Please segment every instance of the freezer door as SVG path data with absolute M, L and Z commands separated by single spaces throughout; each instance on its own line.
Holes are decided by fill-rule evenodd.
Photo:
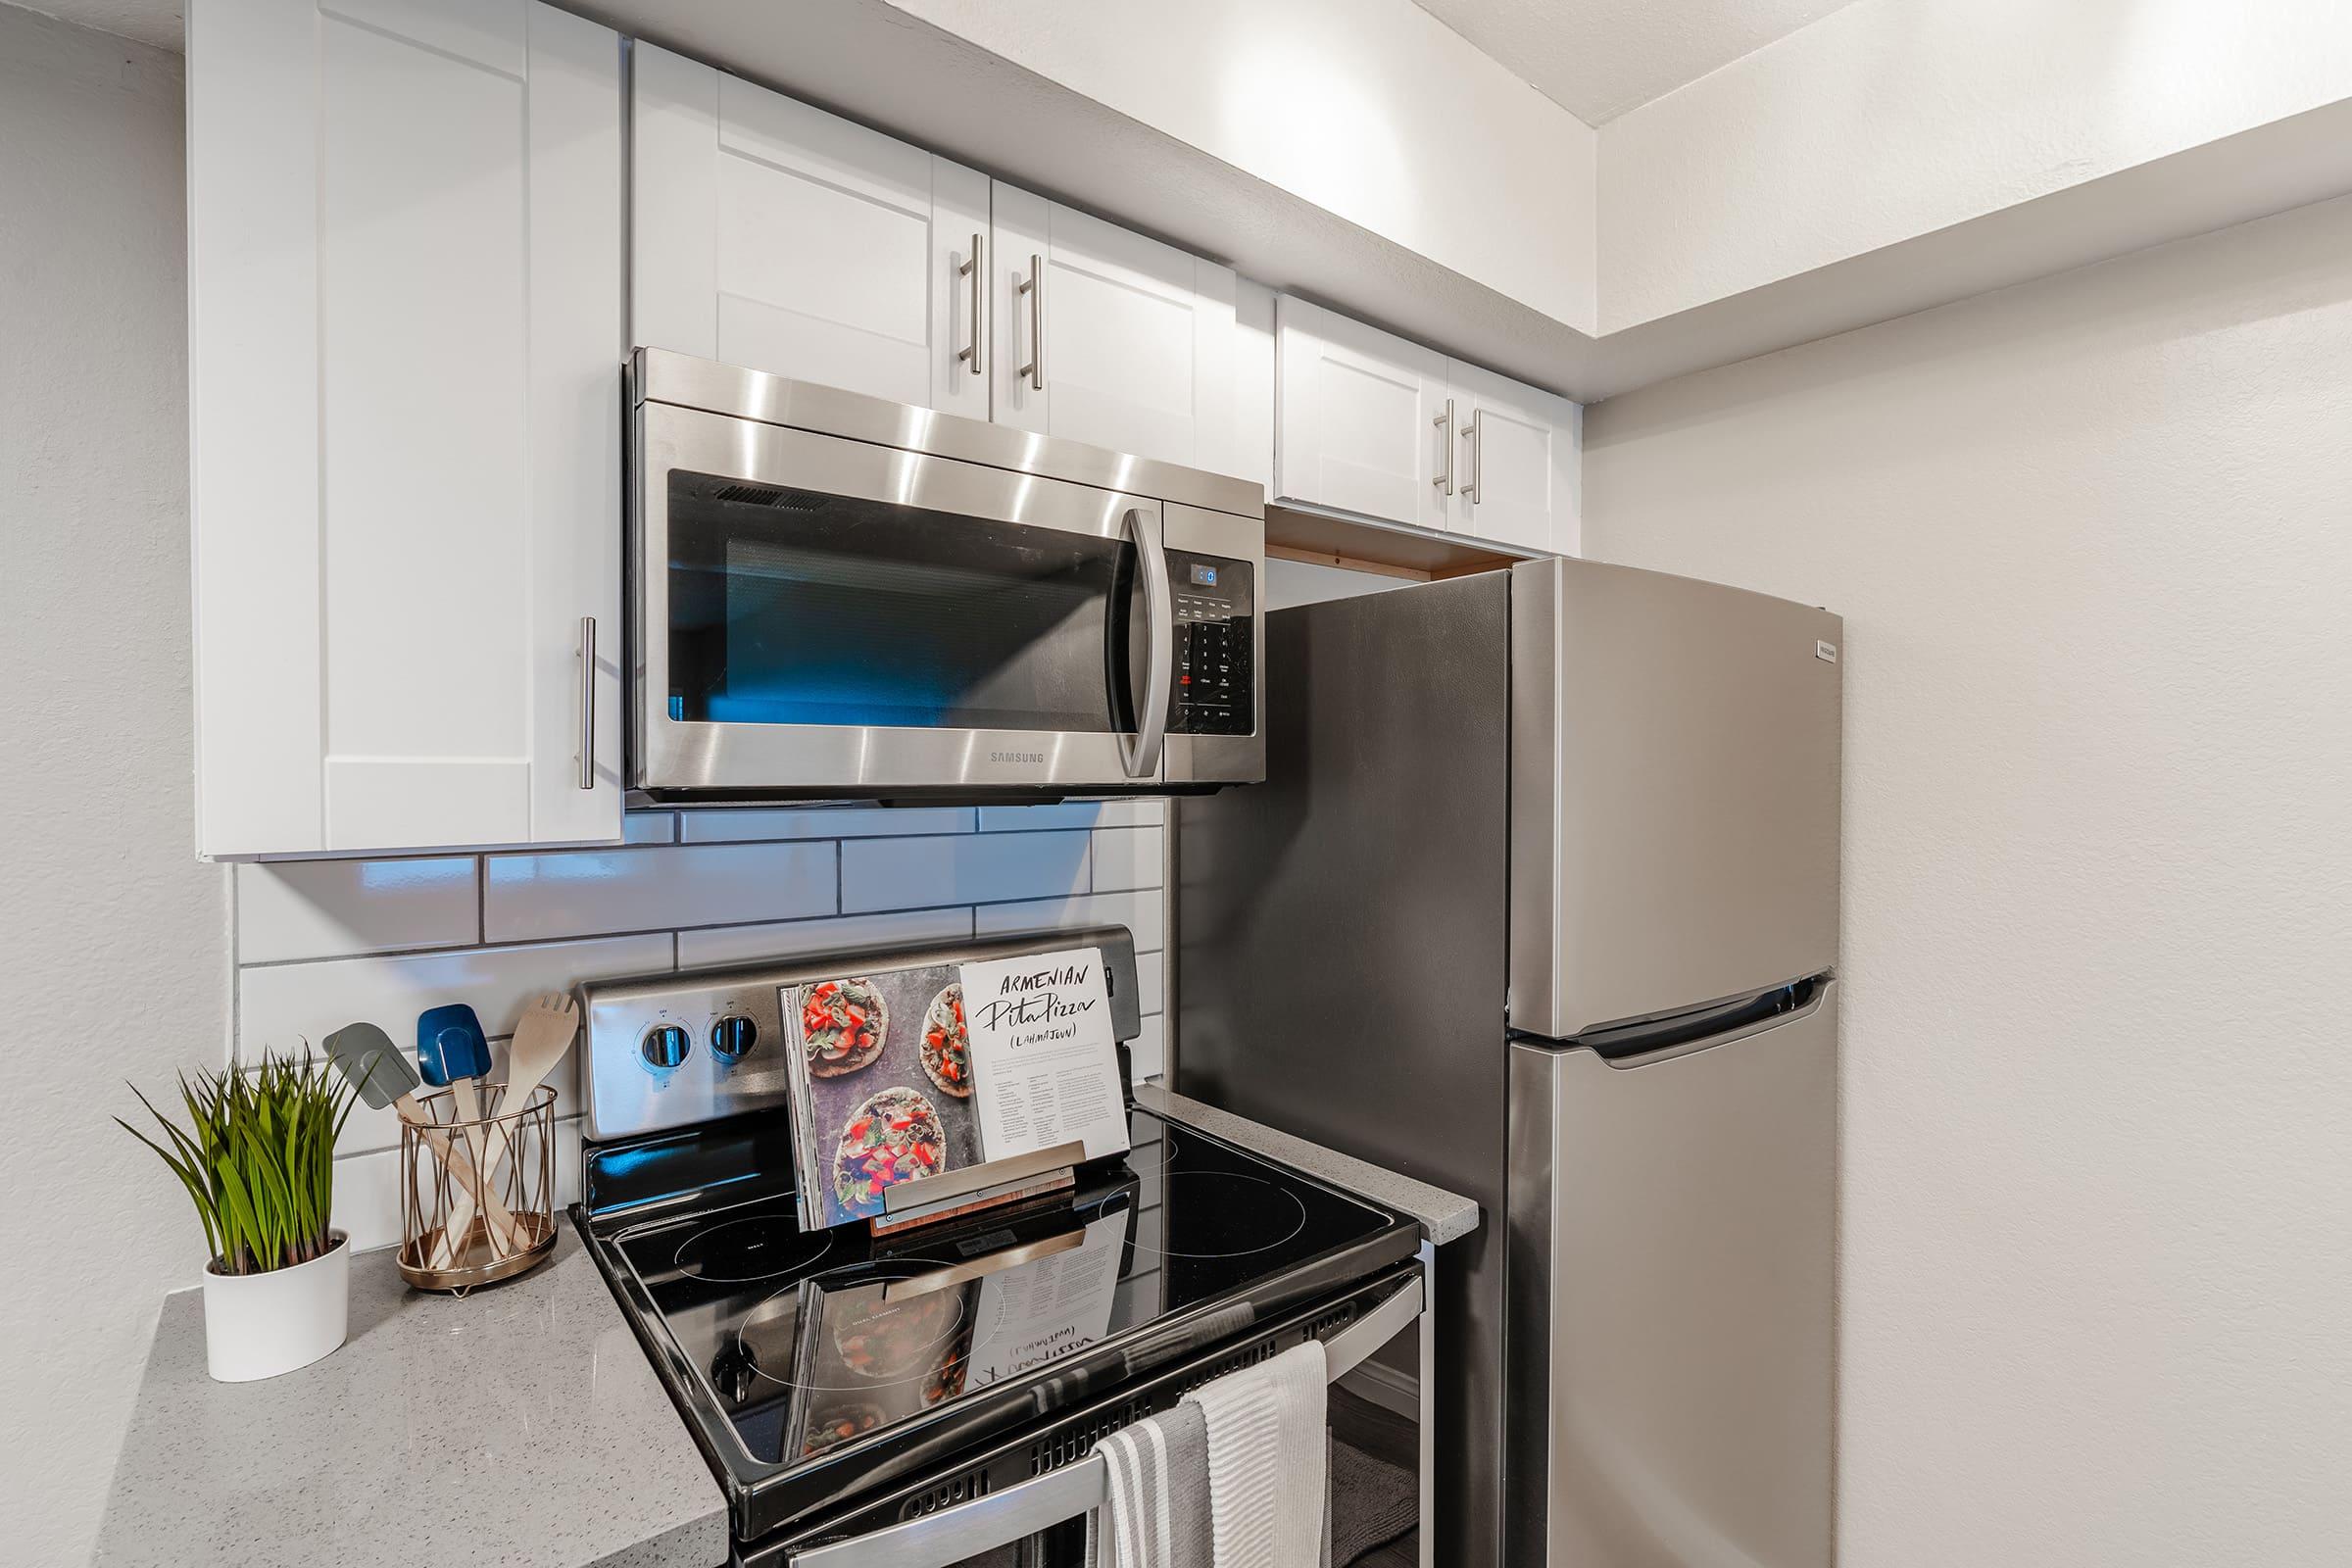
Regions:
M 1513 1029 L 1553 1038 L 1683 1010 L 1831 969 L 1838 957 L 1841 619 L 1817 608 L 1691 579 L 1575 560 L 1549 560 L 1512 568 L 1512 817 L 1509 1012 Z
M 1837 1041 L 1835 987 L 1824 982 L 1802 1009 L 1743 1033 L 1611 1061 L 1588 1048 L 1516 1043 L 1510 1050 L 1505 1563 L 1560 1568 L 1686 1568 L 1692 1564 L 1739 1564 L 1745 1568 L 1825 1568 L 1832 1562 Z

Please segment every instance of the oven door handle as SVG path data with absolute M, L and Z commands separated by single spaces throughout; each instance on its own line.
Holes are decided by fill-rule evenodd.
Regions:
M 1135 507 L 1126 511 L 1121 528 L 1141 560 L 1145 590 L 1145 618 L 1149 647 L 1145 697 L 1136 735 L 1120 738 L 1122 767 L 1130 779 L 1156 779 L 1159 775 L 1169 715 L 1174 661 L 1173 597 L 1159 519 L 1154 508 Z
M 1103 1506 L 1108 1498 L 1105 1460 L 1091 1452 L 1084 1458 L 1012 1487 L 868 1534 L 790 1553 L 786 1568 L 953 1568 L 966 1559 L 1021 1540 Z M 1423 1278 L 1414 1277 L 1357 1321 L 1324 1342 L 1328 1377 L 1335 1380 L 1359 1364 L 1418 1316 L 1424 1307 Z

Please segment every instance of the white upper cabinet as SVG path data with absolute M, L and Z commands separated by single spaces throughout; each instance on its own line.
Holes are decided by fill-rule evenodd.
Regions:
M 1237 276 L 1233 358 L 1230 461 L 1221 470 L 1259 484 L 1271 496 L 1274 484 L 1276 356 L 1276 295 L 1270 287 Z
M 1277 497 L 1428 528 L 1446 527 L 1448 502 L 1446 468 L 1452 446 L 1447 433 L 1446 357 L 1295 298 L 1284 297 L 1277 302 Z
M 1575 553 L 1580 543 L 1576 488 L 1581 411 L 1574 403 L 1287 296 L 1277 302 L 1276 498 L 1396 523 L 1449 531 L 1531 553 Z
M 635 342 L 975 417 L 989 416 L 984 263 L 970 266 L 989 228 L 989 180 L 968 169 L 709 67 L 640 42 L 632 65 L 632 330 Z
M 191 430 L 199 852 L 233 857 L 617 839 L 621 830 L 619 691 L 622 89 L 619 40 L 612 31 L 528 0 L 455 6 L 440 0 L 199 0 L 188 15 Z
M 1454 410 L 1454 492 L 1446 526 L 1453 531 L 1531 552 L 1576 553 L 1580 542 L 1575 489 L 1581 411 L 1573 402 L 1461 362 L 1448 361 L 1447 379 Z
M 991 312 L 995 320 L 995 422 L 1191 466 L 1260 477 L 1263 462 L 1253 462 L 1254 440 L 1239 430 L 1235 382 L 1237 278 L 1226 269 L 999 181 L 994 185 Z

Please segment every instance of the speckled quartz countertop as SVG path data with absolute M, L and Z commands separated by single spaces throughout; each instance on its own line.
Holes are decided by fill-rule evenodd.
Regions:
M 729 1549 L 723 1494 L 570 1224 L 564 1223 L 553 1259 L 523 1278 L 457 1299 L 408 1291 L 386 1250 L 354 1258 L 349 1341 L 325 1360 L 282 1377 L 246 1384 L 216 1384 L 207 1375 L 200 1291 L 168 1297 L 112 1486 L 94 1562 L 102 1567 L 426 1568 L 458 1563 L 534 1568 L 717 1568 Z
M 1284 1162 L 1342 1189 L 1353 1192 L 1419 1221 L 1428 1240 L 1441 1245 L 1473 1233 L 1481 1221 L 1476 1202 L 1440 1189 L 1147 1083 L 1135 1088 L 1136 1104 L 1158 1115 L 1193 1125 L 1253 1152 Z

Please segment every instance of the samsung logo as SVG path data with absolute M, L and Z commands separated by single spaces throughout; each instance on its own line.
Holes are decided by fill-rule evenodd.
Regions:
M 1047 760 L 1046 754 L 1039 752 L 1014 752 L 997 751 L 989 754 L 991 762 L 1043 764 Z

